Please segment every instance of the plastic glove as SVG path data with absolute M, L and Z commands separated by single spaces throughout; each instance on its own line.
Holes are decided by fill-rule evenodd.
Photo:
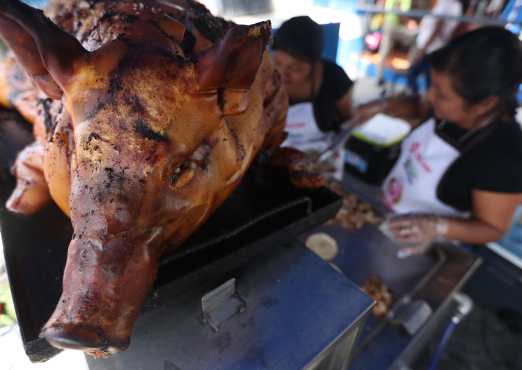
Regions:
M 387 221 L 389 230 L 395 240 L 401 243 L 409 246 L 401 249 L 398 253 L 398 258 L 404 258 L 413 255 L 426 253 L 430 248 L 433 242 L 444 238 L 447 231 L 447 222 L 443 219 L 439 217 L 431 215 L 407 215 L 403 216 L 397 216 L 392 218 Z

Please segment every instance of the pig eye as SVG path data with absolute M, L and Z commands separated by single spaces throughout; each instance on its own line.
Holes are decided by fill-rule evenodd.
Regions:
M 191 157 L 173 169 L 170 175 L 170 186 L 174 189 L 178 189 L 190 183 L 198 170 L 205 171 L 208 165 L 211 148 L 207 143 L 204 143 L 195 150 Z
M 181 164 L 173 170 L 173 172 L 170 178 L 170 181 L 171 185 L 175 185 L 175 184 L 181 176 L 183 164 Z
M 195 163 L 188 161 L 184 162 L 174 169 L 170 178 L 170 183 L 171 187 L 178 188 L 183 186 L 191 180 L 194 174 Z

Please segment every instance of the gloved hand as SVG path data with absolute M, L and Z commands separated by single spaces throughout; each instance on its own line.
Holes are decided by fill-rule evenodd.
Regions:
M 412 255 L 426 253 L 430 248 L 433 242 L 444 238 L 447 232 L 448 225 L 445 219 L 432 215 L 405 215 L 403 216 L 395 216 L 387 221 L 389 230 L 395 240 L 400 243 L 408 245 L 408 247 L 403 248 L 398 252 L 398 257 L 403 258 Z

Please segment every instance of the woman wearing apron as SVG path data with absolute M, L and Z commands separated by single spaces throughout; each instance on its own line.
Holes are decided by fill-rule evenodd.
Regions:
M 404 251 L 406 255 L 425 252 L 433 241 L 439 238 L 473 244 L 482 244 L 500 239 L 508 229 L 517 206 L 522 202 L 522 131 L 514 116 L 517 105 L 516 93 L 522 80 L 522 52 L 520 43 L 516 36 L 501 28 L 487 27 L 465 34 L 430 56 L 432 84 L 427 94 L 434 116 L 415 129 L 403 143 L 400 157 L 383 184 L 384 202 L 390 210 L 399 215 L 392 218 L 388 223 L 389 229 L 397 241 L 414 246 Z
M 294 147 L 303 151 L 320 153 L 327 148 L 334 133 L 340 129 L 342 123 L 351 117 L 351 87 L 353 83 L 341 67 L 329 61 L 321 59 L 323 44 L 323 38 L 320 26 L 307 16 L 293 18 L 283 23 L 274 36 L 273 49 L 274 62 L 281 75 L 284 84 L 289 96 L 290 107 L 288 112 L 286 130 L 289 136 L 283 145 Z M 342 147 L 338 152 L 332 155 L 335 169 L 333 178 L 342 179 L 343 163 Z

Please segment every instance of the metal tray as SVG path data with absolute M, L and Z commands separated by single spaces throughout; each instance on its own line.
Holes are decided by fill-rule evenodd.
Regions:
M 371 276 L 378 276 L 389 288 L 393 292 L 394 301 L 406 295 L 410 295 L 432 277 L 434 270 L 438 269 L 445 260 L 444 254 L 430 253 L 399 260 L 395 255 L 398 248 L 392 241 L 385 236 L 373 225 L 366 225 L 358 230 L 349 231 L 339 226 L 328 225 L 316 228 L 313 232 L 325 232 L 334 238 L 339 246 L 339 252 L 332 262 L 348 277 L 361 287 Z M 309 231 L 301 238 L 306 238 L 313 231 Z
M 356 337 L 360 331 L 372 306 L 372 300 L 358 289 L 351 281 L 335 271 L 299 243 L 293 242 L 277 248 L 271 248 L 237 269 L 230 271 L 215 270 L 210 272 L 203 268 L 190 276 L 159 288 L 145 311 L 137 321 L 131 343 L 127 351 L 99 360 L 87 357 L 89 370 L 246 370 L 345 369 Z M 202 304 L 211 291 L 213 296 L 211 307 L 216 311 L 233 313 L 215 327 L 208 324 L 208 312 L 202 315 L 205 309 Z M 236 280 L 236 289 L 233 297 L 216 299 L 215 288 L 231 279 Z M 242 302 L 241 309 L 233 310 L 238 301 Z
M 177 252 L 164 257 L 160 263 L 157 284 L 163 284 L 196 271 L 204 266 L 213 265 L 220 269 L 233 269 L 245 263 L 258 253 L 291 240 L 297 235 L 312 227 L 322 223 L 335 215 L 341 204 L 341 198 L 326 189 L 310 191 L 294 189 L 285 179 L 262 176 L 253 168 L 238 188 L 217 212 Z M 16 183 L 8 171 L 18 151 L 33 140 L 29 128 L 13 113 L 0 113 L 0 200 L 1 204 L 0 219 L 6 265 L 24 346 L 27 354 L 32 361 L 45 361 L 58 352 L 39 336 L 40 330 L 54 309 L 60 295 L 68 243 L 72 234 L 71 222 L 52 204 L 31 217 L 15 215 L 5 210 L 2 206 Z M 16 119 L 1 123 L 1 119 L 7 117 Z
M 414 335 L 410 335 L 395 322 L 395 313 L 402 304 L 417 300 L 425 302 L 433 312 L 426 323 L 433 321 L 441 307 L 449 300 L 450 296 L 468 280 L 480 263 L 473 255 L 453 245 L 447 244 L 437 246 L 429 253 L 402 259 L 395 257 L 398 246 L 385 236 L 374 225 L 367 225 L 358 230 L 348 231 L 338 226 L 321 226 L 304 234 L 302 239 L 314 232 L 324 232 L 332 236 L 338 243 L 339 252 L 332 262 L 352 281 L 361 286 L 372 276 L 378 276 L 390 289 L 394 298 L 394 303 L 387 317 L 383 319 L 370 315 L 353 353 L 355 368 L 381 369 L 388 368 L 396 357 L 416 338 L 423 332 L 425 325 Z

